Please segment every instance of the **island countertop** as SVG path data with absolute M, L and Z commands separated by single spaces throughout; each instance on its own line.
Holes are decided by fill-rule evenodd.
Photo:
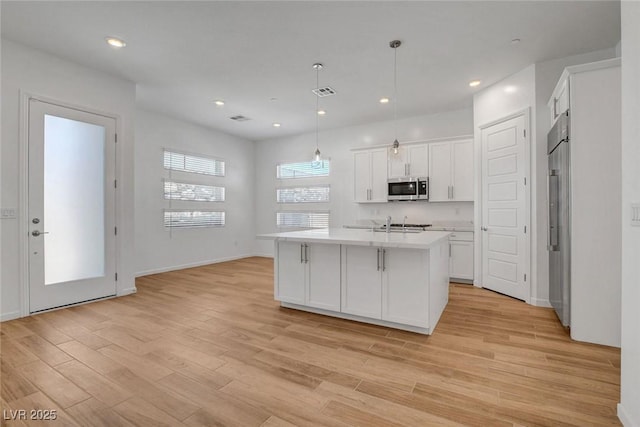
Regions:
M 376 232 L 369 230 L 361 229 L 329 228 L 327 229 L 321 229 L 264 234 L 257 235 L 258 238 L 267 239 L 273 239 L 277 241 L 308 242 L 380 247 L 389 248 L 428 249 L 437 243 L 444 239 L 448 239 L 450 232 L 442 231 L 435 231 L 411 233 L 393 232 L 388 233 L 384 232 Z

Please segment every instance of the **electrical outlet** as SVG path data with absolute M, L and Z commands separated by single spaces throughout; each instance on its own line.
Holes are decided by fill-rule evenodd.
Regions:
M 640 226 L 640 203 L 632 203 L 631 206 L 631 225 L 634 226 Z
M 15 219 L 17 215 L 17 212 L 15 208 L 1 208 L 0 211 L 0 218 L 3 219 Z

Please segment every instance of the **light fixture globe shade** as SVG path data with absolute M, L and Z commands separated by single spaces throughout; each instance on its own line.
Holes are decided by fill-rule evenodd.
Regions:
M 316 162 L 320 162 L 321 160 L 321 153 L 319 149 L 318 148 L 315 150 L 314 157 L 314 161 Z
M 399 142 L 396 138 L 392 144 L 393 154 L 398 154 L 399 150 Z

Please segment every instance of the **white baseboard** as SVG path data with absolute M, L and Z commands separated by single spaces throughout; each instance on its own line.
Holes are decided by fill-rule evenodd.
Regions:
M 8 321 L 11 320 L 16 319 L 21 317 L 21 314 L 19 310 L 1 314 L 0 317 L 0 322 Z
M 136 293 L 137 292 L 137 288 L 134 286 L 135 287 L 131 287 L 120 290 L 117 292 L 117 296 L 123 296 Z
M 274 254 L 271 252 L 269 253 L 257 253 L 251 256 L 261 257 L 270 258 L 274 258 Z
M 621 422 L 624 427 L 640 427 L 640 420 L 635 420 L 639 422 L 634 422 L 631 418 L 628 412 L 621 403 L 618 403 L 617 408 L 617 415 Z
M 549 301 L 548 299 L 541 299 L 532 297 L 531 300 L 531 305 L 533 305 L 539 307 L 552 308 L 552 306 Z
M 135 274 L 135 277 L 140 277 L 153 274 L 157 274 L 172 271 L 180 270 L 190 268 L 198 267 L 206 265 L 213 264 L 235 260 L 245 258 L 256 256 L 261 256 L 263 255 L 247 254 L 236 256 L 207 260 L 191 263 L 164 267 L 142 271 Z

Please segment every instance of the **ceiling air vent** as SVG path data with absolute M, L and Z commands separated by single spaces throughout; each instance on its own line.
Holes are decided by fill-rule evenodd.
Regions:
M 328 86 L 327 87 L 317 88 L 311 91 L 319 97 L 324 97 L 334 95 L 336 94 L 336 91 L 332 88 Z
M 236 121 L 241 122 L 251 120 L 251 119 L 245 116 L 241 115 L 238 115 L 230 117 L 230 119 Z

